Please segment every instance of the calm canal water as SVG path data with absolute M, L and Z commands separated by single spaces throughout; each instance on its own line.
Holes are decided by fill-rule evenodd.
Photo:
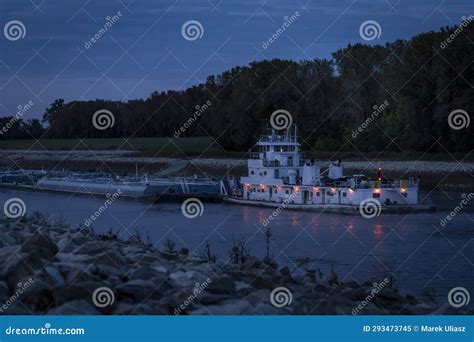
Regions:
M 449 290 L 457 286 L 466 287 L 474 296 L 474 210 L 472 202 L 443 227 L 439 224 L 461 200 L 461 193 L 447 193 L 435 192 L 430 195 L 439 209 L 434 214 L 384 215 L 370 219 L 353 215 L 323 214 L 312 212 L 282 211 L 270 225 L 273 236 L 270 252 L 280 265 L 284 264 L 293 269 L 319 268 L 324 275 L 328 275 L 332 266 L 341 279 L 362 281 L 367 280 L 380 280 L 392 271 L 400 288 L 405 291 L 419 295 L 434 288 L 436 298 L 445 299 Z M 118 199 L 94 222 L 94 231 L 105 232 L 112 228 L 120 233 L 121 237 L 127 239 L 137 230 L 161 248 L 167 239 L 173 240 L 178 248 L 185 247 L 197 254 L 203 251 L 206 241 L 210 243 L 212 252 L 222 259 L 228 258 L 233 239 L 245 239 L 252 254 L 262 258 L 266 253 L 263 220 L 273 213 L 273 209 L 205 203 L 202 216 L 192 219 L 182 216 L 180 203 L 168 203 L 152 204 L 143 201 Z M 61 218 L 73 225 L 83 224 L 104 202 L 104 198 L 91 196 L 22 191 L 1 189 L 0 196 L 2 203 L 13 197 L 21 198 L 26 204 L 27 212 L 40 211 L 56 219 Z

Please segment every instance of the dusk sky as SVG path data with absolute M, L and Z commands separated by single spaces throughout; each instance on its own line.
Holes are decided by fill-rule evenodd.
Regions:
M 331 57 L 331 53 L 350 43 L 382 44 L 400 38 L 408 38 L 419 33 L 438 29 L 443 26 L 460 24 L 462 18 L 474 14 L 474 2 L 470 0 L 381 0 L 373 1 L 295 0 L 276 0 L 272 1 L 244 0 L 181 1 L 171 0 L 0 0 L 0 22 L 2 28 L 13 20 L 21 21 L 25 28 L 24 37 L 16 40 L 7 39 L 3 29 L 0 39 L 0 117 L 15 113 L 18 106 L 32 101 L 35 105 L 23 118 L 39 118 L 54 99 L 63 97 L 66 101 L 96 99 L 127 100 L 147 97 L 154 91 L 179 90 L 205 81 L 208 75 L 217 74 L 233 67 L 261 59 L 284 58 L 296 60 Z M 360 25 L 367 20 L 377 21 L 381 28 L 380 37 L 369 42 L 363 40 L 359 32 Z M 184 39 L 181 31 L 184 23 L 191 20 L 198 21 L 203 27 L 202 37 L 195 40 Z M 277 39 L 266 48 L 262 46 L 282 25 L 286 17 L 290 17 L 297 12 L 298 16 Z M 86 43 L 106 25 L 107 17 L 116 15 L 120 11 L 121 15 L 96 42 L 86 47 Z

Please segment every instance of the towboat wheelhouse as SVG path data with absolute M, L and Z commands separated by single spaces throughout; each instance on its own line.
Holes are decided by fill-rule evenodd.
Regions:
M 321 164 L 312 160 L 305 160 L 300 151 L 300 143 L 298 142 L 296 125 L 283 130 L 268 129 L 267 131 L 256 144 L 257 151 L 252 153 L 248 161 L 248 176 L 241 178 L 242 191 L 241 196 L 242 200 L 275 203 L 285 203 L 305 206 L 318 205 L 359 205 L 363 201 L 369 198 L 374 198 L 383 206 L 408 206 L 417 204 L 419 183 L 417 179 L 411 178 L 404 180 L 390 180 L 383 178 L 379 168 L 375 179 L 370 179 L 362 175 L 344 176 L 341 161 L 331 163 L 325 171 L 321 171 Z

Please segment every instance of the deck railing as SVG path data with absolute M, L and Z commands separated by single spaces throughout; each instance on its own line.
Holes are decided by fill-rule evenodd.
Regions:
M 256 152 L 250 152 L 249 155 L 249 159 L 260 159 L 260 153 Z
M 362 189 L 368 189 L 372 188 L 389 189 L 412 188 L 418 188 L 419 184 L 418 180 L 414 179 L 409 179 L 407 180 L 383 181 L 371 181 L 353 182 L 352 180 L 336 181 L 324 181 L 318 186 L 327 187 L 343 188 Z M 302 177 L 296 177 L 296 183 L 289 183 L 289 177 L 282 177 L 283 184 L 288 185 L 302 185 Z
M 286 136 L 280 135 L 282 136 L 262 136 L 259 141 L 262 142 L 288 142 L 295 143 L 297 142 L 297 138 L 294 136 Z
M 262 163 L 264 167 L 281 167 L 279 166 L 288 167 L 294 167 L 298 164 L 300 167 L 305 165 L 305 161 L 304 160 L 300 160 L 299 164 L 297 163 L 293 160 L 288 160 L 286 164 L 287 165 L 281 164 L 279 160 L 276 160 L 262 159 Z M 248 159 L 255 160 L 261 159 L 258 153 L 251 153 Z

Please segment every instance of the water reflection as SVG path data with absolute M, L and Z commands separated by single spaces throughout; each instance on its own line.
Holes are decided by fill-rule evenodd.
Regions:
M 373 227 L 373 231 L 374 237 L 378 240 L 380 240 L 382 238 L 383 232 L 383 224 L 378 223 L 380 224 L 375 224 Z
M 353 233 L 354 223 L 353 225 L 353 220 L 351 219 L 349 219 L 346 226 L 349 232 Z
M 340 226 L 340 221 L 339 219 L 335 217 L 331 217 L 329 220 L 329 226 L 330 232 L 335 234 Z
M 268 218 L 271 214 L 267 214 L 267 212 L 262 209 L 259 209 L 258 212 L 258 222 L 261 226 L 263 224 L 264 220 Z
M 250 207 L 244 206 L 243 209 L 242 213 L 243 213 L 242 217 L 244 222 L 247 223 L 249 222 L 249 213 Z
M 299 231 L 305 228 L 306 224 L 302 224 L 301 221 L 301 216 L 300 212 L 295 212 L 287 210 L 286 212 L 285 210 L 285 214 L 291 218 L 291 227 L 292 227 L 294 231 Z

